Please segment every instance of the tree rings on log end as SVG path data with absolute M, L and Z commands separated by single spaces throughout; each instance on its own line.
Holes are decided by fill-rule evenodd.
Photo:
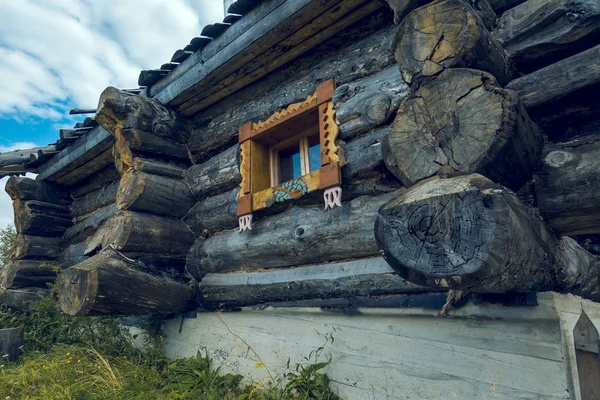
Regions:
M 507 55 L 499 41 L 490 34 L 481 18 L 470 5 L 460 0 L 440 0 L 416 9 L 407 16 L 398 27 L 395 40 L 395 56 L 405 81 L 411 83 L 420 76 L 430 76 L 438 73 L 444 69 L 454 67 L 465 67 L 481 69 L 490 72 L 503 84 L 507 84 L 512 79 L 513 69 Z
M 544 289 L 554 287 L 552 268 L 553 250 L 556 246 L 556 240 L 545 227 L 542 221 L 527 211 L 514 194 L 480 175 L 475 174 L 449 179 L 433 178 L 415 186 L 405 193 L 382 206 L 379 211 L 375 226 L 375 235 L 379 248 L 384 251 L 385 259 L 400 276 L 418 285 L 438 288 L 469 289 L 485 292 L 498 292 Z
M 419 87 L 413 95 L 402 103 L 395 120 L 382 142 L 382 154 L 388 169 L 407 187 L 421 180 L 435 175 L 446 176 L 464 175 L 475 172 L 480 173 L 499 183 L 516 190 L 529 178 L 541 152 L 543 141 L 538 128 L 529 118 L 514 91 L 502 89 L 491 75 L 482 71 L 466 69 L 451 69 L 443 72 L 432 80 Z

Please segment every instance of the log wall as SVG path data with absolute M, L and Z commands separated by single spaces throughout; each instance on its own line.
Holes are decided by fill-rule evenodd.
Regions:
M 45 187 L 25 194 L 13 189 L 20 239 L 15 261 L 48 260 L 89 273 L 93 281 L 112 291 L 109 271 L 136 271 L 124 274 L 142 288 L 154 288 L 154 278 L 185 285 L 189 280 L 188 272 L 199 281 L 205 304 L 245 305 L 283 298 L 286 281 L 311 280 L 317 268 L 336 268 L 327 265 L 364 265 L 362 270 L 323 279 L 323 285 L 300 287 L 292 298 L 326 297 L 330 287 L 357 281 L 362 295 L 412 292 L 411 284 L 396 276 L 390 283 L 377 265 L 367 261 L 388 250 L 374 232 L 376 218 L 385 218 L 379 207 L 414 193 L 412 188 L 435 176 L 454 179 L 476 173 L 491 181 L 481 192 L 501 184 L 514 191 L 529 192 L 527 210 L 541 213 L 542 222 L 519 215 L 513 228 L 526 235 L 534 226 L 545 233 L 532 242 L 541 255 L 546 247 L 562 243 L 563 253 L 552 256 L 563 263 L 576 258 L 575 271 L 597 264 L 593 256 L 560 235 L 583 235 L 591 242 L 600 231 L 594 214 L 598 116 L 593 111 L 598 101 L 593 95 L 600 84 L 600 64 L 597 8 L 586 0 L 471 1 L 454 0 L 422 1 L 387 0 L 395 14 L 382 9 L 254 83 L 187 118 L 153 100 L 109 88 L 101 96 L 96 119 L 111 138 L 101 154 L 77 167 L 97 171 L 80 179 L 74 169 L 59 187 L 60 196 Z M 304 99 L 321 83 L 333 78 L 337 86 L 333 99 L 344 162 L 342 169 L 343 207 L 323 213 L 321 191 L 256 212 L 253 232 L 237 232 L 237 201 L 241 178 L 238 130 L 245 122 L 262 120 L 290 104 Z M 75 313 L 131 313 L 134 307 L 118 301 L 81 304 L 67 300 L 80 290 L 63 281 L 60 288 L 65 310 Z M 433 292 L 453 287 L 405 272 L 400 262 L 389 262 L 396 272 Z M 541 283 L 528 288 L 516 282 L 510 290 L 549 288 L 568 291 L 575 286 L 541 278 Z M 261 296 L 256 296 L 233 274 L 256 273 Z M 485 284 L 453 285 L 458 289 L 489 291 L 509 290 L 486 280 Z M 510 197 L 510 210 L 521 209 L 520 199 Z M 161 304 L 160 310 L 171 310 L 186 302 L 179 299 L 177 305 Z M 108 251 L 113 268 L 102 268 Z M 576 18 L 571 18 L 574 9 L 588 10 Z M 432 255 L 446 248 L 433 245 Z M 339 292 L 350 296 L 349 286 Z

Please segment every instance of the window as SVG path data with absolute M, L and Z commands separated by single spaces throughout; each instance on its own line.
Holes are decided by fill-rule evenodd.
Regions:
M 336 142 L 338 128 L 335 122 L 335 111 L 331 100 L 335 87 L 332 79 L 319 86 L 315 93 L 302 102 L 293 104 L 274 114 L 265 121 L 247 123 L 240 128 L 239 139 L 241 150 L 241 161 L 240 170 L 242 177 L 241 190 L 238 202 L 238 213 L 240 217 L 249 215 L 253 212 L 270 206 L 275 203 L 297 198 L 307 193 L 321 189 L 328 190 L 341 184 L 340 159 Z

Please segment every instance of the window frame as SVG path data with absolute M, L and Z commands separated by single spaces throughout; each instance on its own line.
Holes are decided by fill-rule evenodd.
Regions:
M 275 203 L 289 200 L 317 190 L 326 189 L 341 185 L 341 168 L 339 152 L 336 142 L 339 130 L 335 120 L 335 111 L 332 99 L 336 83 L 331 79 L 318 86 L 316 91 L 302 102 L 292 104 L 286 108 L 275 113 L 264 121 L 246 123 L 239 129 L 239 141 L 241 149 L 240 171 L 242 178 L 238 200 L 238 216 L 244 216 L 268 207 Z M 279 166 L 277 152 L 284 147 L 299 142 L 301 162 L 302 175 L 287 182 L 278 183 Z M 308 138 L 315 134 L 319 134 L 320 156 L 320 168 L 310 173 L 310 160 Z M 304 130 L 289 137 L 290 123 L 306 124 Z

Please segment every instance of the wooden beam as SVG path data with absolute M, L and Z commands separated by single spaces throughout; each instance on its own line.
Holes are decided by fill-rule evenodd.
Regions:
M 212 58 L 200 60 L 201 56 L 195 54 L 174 71 L 181 69 L 180 75 L 166 78 L 163 82 L 169 81 L 167 85 L 158 89 L 158 84 L 149 92 L 165 104 L 179 105 L 197 95 L 208 96 L 216 101 L 226 95 L 226 92 L 220 91 L 218 97 L 200 87 L 207 84 L 209 75 L 216 73 L 222 78 L 209 80 L 214 84 L 225 85 L 223 79 L 229 76 L 233 83 L 238 80 L 229 75 L 240 72 L 241 68 L 249 63 L 257 57 L 293 35 L 307 26 L 315 18 L 334 6 L 331 2 L 324 3 L 316 0 L 288 0 L 268 14 L 257 24 L 253 26 L 234 40 L 222 51 L 217 52 Z M 326 29 L 318 28 L 327 34 L 316 34 L 309 29 L 295 38 L 297 46 L 300 36 L 308 34 L 307 38 L 301 51 L 286 51 L 285 56 L 293 58 L 302 52 L 317 45 L 342 29 L 335 19 L 327 21 Z M 249 81 L 243 81 L 235 84 L 244 86 L 264 75 L 279 66 L 285 61 L 275 52 L 269 60 L 261 58 L 256 68 L 265 63 L 265 67 L 251 77 Z M 216 46 L 219 39 L 207 46 L 202 53 L 211 46 Z M 198 110 L 189 109 L 184 113 L 188 115 Z M 344 2 L 343 8 L 352 6 L 350 2 Z M 353 0 L 352 4 L 358 4 L 364 1 Z M 278 59 L 274 64 L 270 60 L 274 57 Z M 250 77 L 249 71 L 243 72 Z M 334 24 L 337 29 L 330 29 Z M 243 21 L 243 19 L 238 22 L 232 28 Z M 339 18 L 346 14 L 342 12 Z
M 382 257 L 377 257 L 350 261 L 292 268 L 273 269 L 260 272 L 239 272 L 223 274 L 207 274 L 200 283 L 203 304 L 216 307 L 245 306 L 269 302 L 322 298 L 345 298 L 359 296 L 371 296 L 429 292 L 430 289 L 411 284 L 398 276 Z
M 38 147 L 26 149 L 12 151 L 8 152 L 0 153 L 0 167 L 3 167 L 29 163 L 31 154 L 38 154 L 39 151 L 52 153 L 57 151 L 55 146 L 47 146 L 45 147 Z
M 534 108 L 559 99 L 580 89 L 600 83 L 600 44 L 592 48 L 543 68 L 510 82 L 506 88 L 514 90 L 519 94 L 520 99 L 526 108 Z
M 98 126 L 82 137 L 72 145 L 63 150 L 48 162 L 40 167 L 40 172 L 37 179 L 42 180 L 54 181 L 88 162 L 112 147 L 114 139 L 104 128 Z

